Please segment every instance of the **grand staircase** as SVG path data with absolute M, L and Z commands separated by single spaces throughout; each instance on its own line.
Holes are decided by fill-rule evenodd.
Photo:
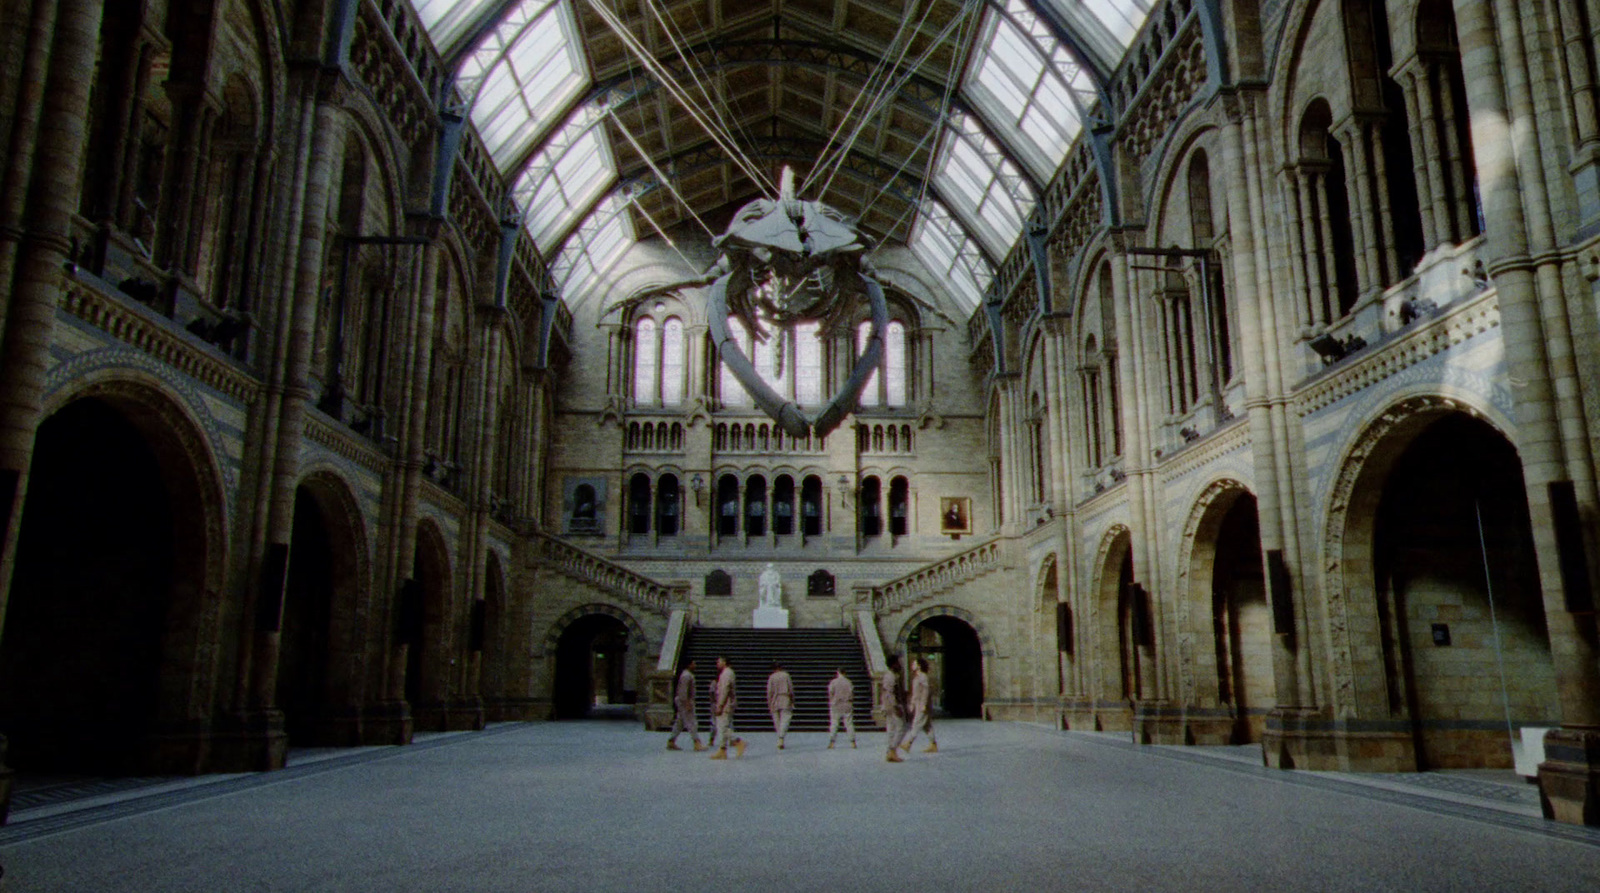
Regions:
M 737 706 L 734 721 L 736 732 L 772 732 L 774 728 L 766 705 L 765 690 L 772 660 L 783 664 L 793 679 L 796 704 L 790 731 L 826 731 L 829 717 L 826 688 L 839 667 L 854 684 L 854 713 L 858 736 L 875 728 L 872 718 L 872 690 L 868 671 L 856 633 L 846 629 L 737 629 L 696 627 L 687 634 L 680 660 L 680 667 L 692 659 L 696 661 L 696 709 L 702 730 L 710 729 L 711 715 L 709 689 L 716 676 L 716 657 L 724 656 L 736 673 Z

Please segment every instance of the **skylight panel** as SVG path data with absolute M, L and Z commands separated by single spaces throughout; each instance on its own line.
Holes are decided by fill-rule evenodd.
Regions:
M 523 0 L 463 61 L 457 83 L 463 94 L 471 99 L 472 118 L 495 163 L 502 170 L 523 155 L 558 113 L 589 81 L 566 3 L 546 0 Z
M 610 269 L 635 239 L 629 215 L 625 213 L 631 200 L 624 192 L 619 190 L 606 197 L 567 240 L 551 267 L 552 275 L 563 297 L 568 299 L 589 288 Z
M 491 7 L 497 0 L 414 0 L 413 5 L 435 46 L 443 54 L 455 43 L 457 39 Z
M 1154 0 L 1081 0 L 1081 5 L 1088 9 L 1107 30 L 1122 48 L 1126 49 L 1141 27 L 1149 13 Z
M 1071 93 L 1088 86 L 1080 64 L 1054 37 L 1048 26 L 1037 18 L 1024 0 L 1008 0 L 1003 11 L 989 10 L 979 44 L 979 55 L 964 89 L 987 114 L 997 131 L 1003 133 L 1038 180 L 1048 179 L 1059 166 L 1081 128 L 1080 105 Z
M 967 236 L 951 213 L 937 202 L 929 201 L 921 208 L 909 242 L 912 251 L 938 278 L 949 286 L 953 296 L 966 312 L 970 312 L 978 306 L 992 278 L 992 272 L 978 248 Z
M 1033 206 L 1034 196 L 1024 177 L 1002 150 L 967 117 L 958 113 L 951 116 L 951 126 L 941 142 L 939 163 L 933 181 L 953 211 L 958 212 L 996 257 L 1005 255 L 1021 233 L 1021 223 Z
M 514 201 L 524 210 L 527 227 L 541 253 L 547 254 L 556 247 L 556 241 L 588 207 L 616 178 L 615 165 L 601 128 L 595 125 L 598 116 L 587 111 L 577 114 L 562 131 L 550 139 L 519 177 L 513 192 Z

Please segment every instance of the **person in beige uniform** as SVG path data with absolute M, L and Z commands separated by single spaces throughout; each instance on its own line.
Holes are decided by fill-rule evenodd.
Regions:
M 735 748 L 737 757 L 742 757 L 746 746 L 743 739 L 734 736 L 733 721 L 736 704 L 735 688 L 736 676 L 725 657 L 718 657 L 717 664 L 719 674 L 713 686 L 712 694 L 713 716 L 717 738 L 721 743 L 717 750 L 710 758 L 716 760 L 727 760 L 727 749 L 730 744 Z
M 676 739 L 681 732 L 687 730 L 691 735 L 695 752 L 703 751 L 708 748 L 699 740 L 695 711 L 694 672 L 697 662 L 690 660 L 678 677 L 674 696 L 675 716 L 667 746 L 668 750 L 681 750 L 676 744 Z
M 778 739 L 777 748 L 781 751 L 785 746 L 785 737 L 793 715 L 794 703 L 793 679 L 780 662 L 774 661 L 767 682 L 766 697 L 767 703 Z
M 830 682 L 827 689 L 830 716 L 828 749 L 834 749 L 838 729 L 843 725 L 849 735 L 852 749 L 857 747 L 853 716 L 853 683 L 846 677 L 844 669 L 836 669 L 836 676 Z
M 879 702 L 882 706 L 885 725 L 887 745 L 886 762 L 902 762 L 897 750 L 903 732 L 904 712 L 904 692 L 899 675 L 900 663 L 897 655 L 890 655 L 887 660 L 887 667 L 877 680 Z
M 899 746 L 909 753 L 912 743 L 920 730 L 925 732 L 929 740 L 928 746 L 924 749 L 924 753 L 935 753 L 938 749 L 931 721 L 929 666 L 927 659 L 918 657 L 912 664 L 913 674 L 907 708 L 910 718 L 904 739 Z

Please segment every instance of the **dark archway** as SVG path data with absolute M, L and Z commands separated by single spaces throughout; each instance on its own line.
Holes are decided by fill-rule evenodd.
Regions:
M 505 585 L 499 556 L 492 552 L 488 556 L 484 579 L 484 597 L 481 602 L 482 621 L 474 620 L 474 650 L 479 652 L 479 689 L 490 719 L 502 719 L 507 695 L 509 669 L 506 665 L 509 650 L 507 646 Z
M 0 656 L 0 729 L 9 736 L 11 765 L 30 771 L 120 774 L 147 770 L 162 716 L 182 708 L 165 701 L 164 678 L 176 665 L 174 641 L 195 619 L 175 610 L 175 591 L 204 586 L 188 557 L 206 550 L 203 533 L 194 530 L 204 509 L 184 499 L 173 485 L 172 456 L 163 457 L 137 424 L 110 402 L 90 397 L 69 404 L 39 426 L 20 527 L 15 570 Z
M 1213 634 L 1219 703 L 1234 710 L 1233 744 L 1260 742 L 1267 711 L 1275 701 L 1275 685 L 1272 662 L 1272 620 L 1265 587 L 1256 499 L 1251 494 L 1241 493 L 1220 520 L 1214 549 L 1211 585 Z
M 610 712 L 600 708 L 633 703 L 637 693 L 626 688 L 626 672 L 629 635 L 627 626 L 617 618 L 601 614 L 590 614 L 573 621 L 562 633 L 557 644 L 554 689 L 552 698 L 556 719 L 582 718 Z M 631 710 L 626 712 L 627 718 L 634 718 Z
M 331 612 L 335 597 L 334 556 L 327 519 L 308 488 L 302 486 L 296 490 L 289 563 L 285 590 L 276 700 L 285 715 L 285 724 L 291 745 L 324 744 L 318 733 L 328 710 Z
M 1405 705 L 1412 720 L 1419 769 L 1510 766 L 1512 757 L 1505 723 L 1557 724 L 1559 705 L 1521 464 L 1514 446 L 1490 425 L 1461 413 L 1441 414 L 1408 443 L 1383 482 L 1372 535 L 1377 612 L 1392 705 Z M 1499 668 L 1504 665 L 1505 691 L 1502 695 Z
M 960 718 L 981 716 L 984 696 L 982 650 L 978 635 L 971 625 L 956 617 L 947 615 L 928 618 L 913 629 L 907 640 L 908 658 L 926 657 L 928 661 L 935 710 L 945 716 Z
M 420 730 L 439 730 L 445 728 L 454 652 L 450 608 L 449 564 L 443 538 L 433 523 L 423 521 L 418 529 L 412 579 L 406 586 L 402 615 L 408 618 L 406 625 L 407 661 L 405 695 L 412 708 L 416 728 Z

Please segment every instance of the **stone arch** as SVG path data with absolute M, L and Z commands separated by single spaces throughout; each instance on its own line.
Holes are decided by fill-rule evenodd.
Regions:
M 39 671 L 49 672 L 64 692 L 83 693 L 83 661 L 61 661 L 59 653 L 88 648 L 113 662 L 92 671 L 102 678 L 115 675 L 135 687 L 110 712 L 86 705 L 88 721 L 116 725 L 87 735 L 47 721 L 73 709 L 58 703 L 41 714 L 27 696 L 8 701 L 4 711 L 19 725 L 12 744 L 71 770 L 186 774 L 204 770 L 207 751 L 202 730 L 208 725 L 220 680 L 228 677 L 234 654 L 229 648 L 244 631 L 224 634 L 228 544 L 223 482 L 206 434 L 182 400 L 163 385 L 129 369 L 53 395 L 47 401 L 21 515 L 17 562 L 6 627 L 4 675 L 27 674 L 29 685 L 5 684 L 11 691 L 31 690 L 48 700 Z M 123 492 L 129 523 L 158 525 L 149 541 L 170 553 L 170 561 L 145 562 L 106 550 L 107 561 L 81 561 L 86 537 L 97 534 L 102 549 L 128 548 L 128 540 L 114 513 L 102 512 L 106 490 L 73 488 L 84 479 L 85 463 L 101 464 L 95 448 L 109 435 L 137 445 L 139 454 L 118 453 L 149 472 Z M 138 627 L 107 621 L 108 641 L 86 644 L 77 634 L 56 649 L 48 637 L 72 633 L 83 614 L 105 610 L 105 574 L 125 578 L 111 566 L 131 568 L 121 601 L 109 603 L 109 611 L 123 611 Z M 114 752 L 97 750 L 93 739 L 104 733 L 121 742 Z M 83 568 L 83 574 L 63 574 L 63 561 Z M 85 532 L 85 514 L 92 514 L 96 526 Z M 152 509 L 143 494 L 156 495 L 159 507 Z
M 1047 662 L 1054 665 L 1055 693 L 1059 695 L 1066 690 L 1067 667 L 1074 663 L 1076 650 L 1070 638 L 1073 633 L 1057 619 L 1063 612 L 1070 623 L 1071 605 L 1061 597 L 1061 575 L 1057 553 L 1051 552 L 1041 561 L 1035 576 L 1036 610 L 1041 616 L 1039 626 L 1042 652 L 1051 657 Z
M 1337 476 L 1326 499 L 1327 512 L 1321 533 L 1321 574 L 1332 660 L 1333 688 L 1330 701 L 1336 717 L 1352 718 L 1388 700 L 1385 691 L 1369 680 L 1358 690 L 1352 652 L 1352 624 L 1375 630 L 1377 623 L 1373 606 L 1354 603 L 1352 592 L 1372 591 L 1375 584 L 1371 555 L 1353 556 L 1346 549 L 1350 541 L 1370 543 L 1371 527 L 1382 488 L 1370 485 L 1387 477 L 1403 448 L 1429 424 L 1445 414 L 1458 413 L 1483 422 L 1516 444 L 1508 428 L 1466 400 L 1436 395 L 1420 395 L 1398 400 L 1366 420 L 1339 459 Z
M 911 633 L 918 625 L 931 618 L 949 616 L 967 623 L 977 633 L 983 655 L 987 660 L 997 656 L 994 637 L 976 615 L 962 608 L 948 605 L 936 605 L 924 609 L 911 616 L 903 623 L 895 640 L 894 654 L 904 654 Z
M 487 551 L 483 580 L 482 617 L 480 629 L 474 631 L 480 664 L 479 689 L 490 719 L 501 719 L 504 711 L 504 703 L 509 695 L 507 682 L 513 675 L 508 663 L 511 647 L 511 639 L 507 620 L 509 606 L 504 562 L 499 552 L 492 548 Z
M 322 654 L 299 656 L 308 659 L 320 682 L 312 717 L 291 717 L 301 733 L 293 743 L 347 745 L 361 743 L 361 736 L 353 721 L 364 701 L 382 689 L 382 668 L 385 643 L 363 619 L 374 615 L 371 603 L 371 557 L 366 521 L 353 488 L 343 475 L 330 468 L 316 467 L 303 474 L 296 487 L 295 527 L 309 521 L 316 529 L 313 538 L 325 553 L 327 579 L 318 583 L 326 587 L 327 605 L 311 606 L 322 627 L 307 638 L 319 644 Z M 306 545 L 292 534 L 285 599 L 284 646 L 281 650 L 277 703 L 287 711 L 296 694 L 287 689 L 293 684 L 295 653 L 287 638 L 296 632 L 296 582 L 301 565 L 294 551 Z M 309 507 L 319 514 L 314 520 L 302 516 Z
M 1128 584 L 1132 577 L 1133 545 L 1131 530 L 1124 524 L 1115 524 L 1103 534 L 1092 569 L 1093 575 L 1090 604 L 1091 645 L 1097 715 L 1103 729 L 1131 729 L 1132 703 L 1141 697 L 1141 666 L 1153 662 L 1153 649 L 1142 647 L 1135 635 Z
M 446 539 L 437 522 L 429 517 L 418 522 L 412 574 L 407 586 L 409 604 L 402 606 L 402 613 L 407 615 L 405 691 L 418 730 L 441 730 L 447 727 L 447 701 L 458 686 L 452 668 L 458 655 L 450 552 Z
M 1272 663 L 1272 619 L 1266 591 L 1254 494 L 1246 483 L 1223 476 L 1205 487 L 1193 504 L 1181 536 L 1176 579 L 1180 695 L 1192 714 L 1190 732 L 1198 743 L 1246 743 L 1260 740 L 1265 711 L 1275 702 L 1275 679 Z
M 631 691 L 636 698 L 645 691 L 650 640 L 638 620 L 621 607 L 606 602 L 592 602 L 569 610 L 551 624 L 544 639 L 542 648 L 547 674 L 550 710 L 548 718 L 582 716 L 581 711 L 575 714 L 570 676 L 577 668 L 570 666 L 572 649 L 563 647 L 567 634 L 579 635 L 584 630 L 608 622 L 619 625 L 625 632 L 626 657 L 612 679 L 622 693 Z
M 905 621 L 896 639 L 894 654 L 910 656 L 910 640 L 926 624 L 936 629 L 940 646 L 930 661 L 939 706 L 956 716 L 988 716 L 984 705 L 996 655 L 992 635 L 972 612 L 953 606 L 937 605 L 919 611 Z M 969 636 L 962 628 L 971 632 L 967 642 L 976 645 L 976 654 L 964 647 L 956 647 L 951 644 Z

